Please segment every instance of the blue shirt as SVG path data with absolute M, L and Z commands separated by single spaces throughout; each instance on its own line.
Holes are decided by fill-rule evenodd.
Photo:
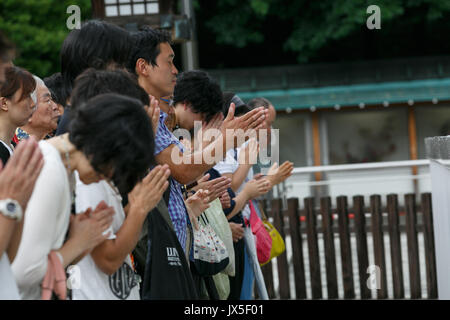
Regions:
M 227 216 L 233 211 L 233 210 L 236 204 L 234 199 L 236 195 L 232 189 L 228 187 L 227 191 L 231 199 L 229 208 L 224 208 L 223 211 L 226 217 Z M 241 211 L 239 211 L 236 215 L 232 217 L 229 221 L 232 222 L 239 224 L 243 224 L 244 222 Z M 216 169 L 212 168 L 207 172 L 208 174 L 209 172 L 210 176 L 209 180 L 211 180 L 221 177 L 221 175 Z
M 180 243 L 184 250 L 186 250 L 186 240 L 187 236 L 186 231 L 188 221 L 187 216 L 187 211 L 185 206 L 180 184 L 175 179 L 171 179 L 168 209 L 176 234 Z M 161 110 L 158 129 L 155 139 L 155 156 L 162 152 L 163 150 L 167 149 L 170 145 L 175 144 L 180 151 L 184 152 L 183 146 L 179 140 L 173 135 L 167 127 L 164 122 L 168 115 Z

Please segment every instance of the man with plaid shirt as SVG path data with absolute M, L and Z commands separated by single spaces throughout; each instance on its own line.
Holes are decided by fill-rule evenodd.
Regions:
M 176 82 L 178 71 L 173 63 L 174 53 L 170 45 L 170 35 L 163 31 L 147 28 L 133 35 L 133 46 L 128 67 L 130 71 L 136 74 L 140 85 L 149 94 L 153 95 L 160 103 L 160 115 L 159 124 L 155 139 L 155 159 L 160 164 L 168 164 L 172 175 L 168 208 L 178 238 L 185 251 L 189 252 L 186 247 L 188 221 L 180 184 L 186 185 L 194 181 L 215 165 L 204 160 L 208 156 L 221 159 L 225 156 L 227 150 L 235 147 L 235 133 L 239 128 L 243 131 L 250 129 L 257 129 L 264 121 L 268 114 L 263 108 L 256 109 L 241 117 L 234 117 L 234 103 L 230 109 L 220 128 L 221 134 L 216 140 L 200 151 L 188 154 L 183 154 L 183 147 L 179 140 L 173 135 L 166 125 L 166 119 L 169 115 L 171 106 L 165 102 L 164 97 L 172 96 Z M 173 156 L 182 159 L 181 163 L 175 163 Z M 196 163 L 194 159 L 202 158 L 201 164 Z M 218 150 L 222 153 L 219 157 L 215 157 Z
M 170 179 L 170 193 L 168 206 L 168 210 L 176 233 L 181 246 L 186 250 L 186 244 L 187 212 L 185 207 L 180 183 L 174 179 Z M 157 133 L 155 137 L 155 157 L 174 143 L 180 150 L 182 152 L 184 151 L 183 146 L 179 140 L 171 133 L 165 124 L 165 122 L 167 115 L 164 111 L 161 111 Z

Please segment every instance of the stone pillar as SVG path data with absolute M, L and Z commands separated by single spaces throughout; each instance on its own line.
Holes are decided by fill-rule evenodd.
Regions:
M 438 298 L 442 300 L 450 300 L 450 136 L 438 137 L 426 138 L 425 141 L 427 156 L 430 160 L 430 168 L 432 192 L 433 224 L 435 241 L 436 264 L 438 291 Z

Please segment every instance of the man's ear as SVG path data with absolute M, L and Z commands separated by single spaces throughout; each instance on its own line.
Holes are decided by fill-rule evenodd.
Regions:
M 143 58 L 139 58 L 136 62 L 135 70 L 137 75 L 149 76 L 150 67 L 149 63 L 144 59 Z
M 186 102 L 183 102 L 184 109 L 186 110 L 190 109 L 192 112 L 192 104 L 190 102 L 184 101 Z
M 0 109 L 4 111 L 8 111 L 7 99 L 4 97 L 0 97 Z

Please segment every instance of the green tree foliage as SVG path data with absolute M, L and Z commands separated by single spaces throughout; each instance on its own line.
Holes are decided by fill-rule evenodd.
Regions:
M 64 39 L 70 31 L 67 29 L 66 20 L 71 15 L 66 13 L 67 7 L 71 5 L 78 5 L 81 10 L 81 21 L 91 18 L 91 0 L 0 0 L 0 28 L 16 46 L 17 50 L 17 55 L 14 61 L 15 64 L 22 67 L 39 76 L 44 77 L 60 70 L 59 52 Z
M 410 28 L 415 26 L 423 29 L 430 30 L 440 25 L 448 25 L 448 17 L 450 13 L 450 1 L 446 0 L 321 0 L 314 1 L 308 0 L 214 0 L 195 0 L 195 9 L 201 17 L 208 17 L 203 21 L 197 19 L 197 27 L 210 29 L 214 34 L 217 44 L 243 48 L 250 45 L 264 43 L 271 35 L 267 33 L 267 25 L 271 25 L 275 34 L 279 32 L 276 27 L 284 28 L 287 33 L 283 46 L 284 51 L 297 53 L 299 62 L 309 61 L 322 49 L 331 43 L 350 37 L 358 32 L 367 34 L 366 21 L 369 16 L 366 10 L 369 5 L 378 5 L 381 10 L 381 25 L 383 31 L 379 32 L 385 39 L 392 30 L 392 37 L 398 36 L 393 45 L 400 42 L 403 36 L 394 28 L 403 28 L 404 33 L 411 33 L 415 30 Z M 208 14 L 203 10 L 207 6 Z

